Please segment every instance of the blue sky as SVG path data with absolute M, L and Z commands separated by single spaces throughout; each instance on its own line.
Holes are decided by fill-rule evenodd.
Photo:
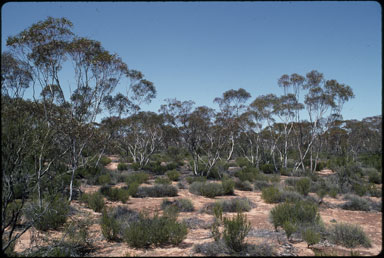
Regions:
M 144 106 L 143 110 L 157 111 L 166 98 L 176 98 L 180 100 L 193 100 L 198 105 L 217 107 L 213 102 L 213 98 L 221 96 L 225 90 L 243 88 L 250 92 L 253 99 L 260 95 L 271 93 L 282 94 L 282 90 L 276 85 L 280 75 L 296 73 L 303 75 L 314 69 L 323 73 L 326 79 L 334 79 L 352 87 L 356 97 L 345 105 L 342 113 L 345 119 L 360 119 L 382 113 L 381 6 L 376 2 L 338 2 L 311 2 L 107 2 L 50 2 L 11 2 L 2 6 L 2 51 L 6 50 L 5 43 L 8 36 L 15 35 L 37 21 L 44 20 L 47 16 L 67 18 L 73 22 L 75 34 L 100 41 L 107 50 L 117 53 L 132 68 L 142 71 L 147 79 L 154 82 L 158 92 L 157 97 L 150 105 Z

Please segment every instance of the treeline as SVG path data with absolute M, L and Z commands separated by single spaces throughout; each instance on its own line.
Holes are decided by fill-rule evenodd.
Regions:
M 49 207 L 53 204 L 72 200 L 76 196 L 77 178 L 83 168 L 98 168 L 104 154 L 119 154 L 138 169 L 162 169 L 159 161 L 155 162 L 156 158 L 164 153 L 176 161 L 189 160 L 189 166 L 195 175 L 220 178 L 229 161 L 233 159 L 259 169 L 266 173 L 294 174 L 312 172 L 326 167 L 341 166 L 358 161 L 381 170 L 381 116 L 366 118 L 361 121 L 341 119 L 342 105 L 354 96 L 351 88 L 334 80 L 325 79 L 322 73 L 312 71 L 303 76 L 298 74 L 282 75 L 278 82 L 284 93 L 280 97 L 273 94 L 259 96 L 252 100 L 251 94 L 242 88 L 225 92 L 213 101 L 219 105 L 218 110 L 203 106 L 194 107 L 194 102 L 168 99 L 157 113 L 140 111 L 141 106 L 156 97 L 156 87 L 139 71 L 131 69 L 119 56 L 104 49 L 100 42 L 75 35 L 72 30 L 73 24 L 65 18 L 50 18 L 36 23 L 18 34 L 7 39 L 8 50 L 1 55 L 1 72 L 2 172 L 2 234 L 3 252 L 11 247 L 24 232 L 47 216 L 53 216 Z M 71 85 L 65 85 L 60 76 L 63 65 L 69 63 L 73 65 Z M 20 233 L 16 229 L 26 208 L 31 214 Z M 33 92 L 32 98 L 26 99 L 24 95 L 27 88 Z M 98 123 L 96 118 L 104 113 L 109 114 Z M 115 93 L 118 85 L 126 91 Z

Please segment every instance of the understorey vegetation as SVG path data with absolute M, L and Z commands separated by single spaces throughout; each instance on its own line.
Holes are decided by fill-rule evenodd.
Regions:
M 339 207 L 345 210 L 372 212 L 381 212 L 382 182 L 382 115 L 364 118 L 360 121 L 342 119 L 342 106 L 355 96 L 351 87 L 332 79 L 315 70 L 300 74 L 282 75 L 275 85 L 282 89 L 280 95 L 270 94 L 254 96 L 243 88 L 227 90 L 213 100 L 216 109 L 205 106 L 198 106 L 191 100 L 166 99 L 157 112 L 143 111 L 143 106 L 150 103 L 157 95 L 156 86 L 139 71 L 129 68 L 119 55 L 105 49 L 101 42 L 75 34 L 74 26 L 69 19 L 49 17 L 6 39 L 6 49 L 1 55 L 1 79 L 2 225 L 2 251 L 8 255 L 65 256 L 86 256 L 94 248 L 88 236 L 89 224 L 82 222 L 69 224 L 74 217 L 81 214 L 77 205 L 91 209 L 86 211 L 97 216 L 104 240 L 121 241 L 131 247 L 144 249 L 161 246 L 180 245 L 186 238 L 189 230 L 199 228 L 210 229 L 214 241 L 195 245 L 195 252 L 213 256 L 224 255 L 265 256 L 276 255 L 276 248 L 266 243 L 251 245 L 246 240 L 252 227 L 246 213 L 259 206 L 255 201 L 260 196 L 265 205 L 273 207 L 270 212 L 270 221 L 276 230 L 283 230 L 290 241 L 294 237 L 301 238 L 310 247 L 326 239 L 350 248 L 357 246 L 368 247 L 372 244 L 362 229 L 343 224 L 328 229 L 323 223 L 319 214 L 320 207 L 326 207 L 328 198 L 344 199 Z M 51 240 L 48 246 L 32 247 L 22 254 L 14 252 L 15 244 L 29 230 L 46 233 L 52 231 L 65 233 L 61 241 Z M 150 198 L 159 198 L 161 215 L 135 211 L 128 208 L 136 200 L 144 201 Z M 214 221 L 207 224 L 192 216 L 183 222 L 178 221 L 179 212 L 185 213 L 203 211 L 204 216 L 214 217 Z M 194 203 L 195 197 L 211 203 L 202 208 Z M 84 187 L 94 188 L 92 192 L 84 191 Z M 328 175 L 319 175 L 321 171 L 329 171 Z M 63 77 L 63 66 L 68 70 Z

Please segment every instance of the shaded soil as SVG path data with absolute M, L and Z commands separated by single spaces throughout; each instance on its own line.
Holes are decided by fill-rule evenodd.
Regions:
M 284 233 L 281 229 L 275 233 L 273 226 L 269 221 L 269 212 L 276 204 L 266 204 L 262 199 L 260 191 L 243 191 L 235 190 L 235 196 L 221 196 L 212 199 L 192 194 L 186 189 L 179 189 L 177 197 L 166 197 L 170 200 L 181 198 L 186 198 L 191 200 L 195 208 L 195 212 L 180 212 L 178 220 L 191 218 L 203 221 L 209 226 L 214 216 L 199 211 L 207 204 L 222 199 L 230 199 L 240 197 L 246 197 L 256 204 L 255 208 L 245 213 L 253 228 L 246 238 L 247 243 L 259 244 L 265 242 L 274 246 L 279 255 L 314 256 L 313 248 L 329 253 L 340 255 L 350 255 L 351 250 L 340 246 L 319 244 L 307 249 L 306 242 L 288 242 Z M 77 218 L 83 217 L 92 222 L 89 232 L 91 238 L 96 249 L 89 256 L 101 257 L 126 256 L 204 256 L 194 252 L 194 245 L 213 241 L 209 228 L 199 225 L 195 228 L 189 229 L 186 239 L 178 246 L 167 246 L 150 249 L 133 249 L 123 242 L 109 242 L 102 236 L 99 221 L 102 213 L 97 213 L 77 201 L 72 201 L 71 205 Z M 329 204 L 338 204 L 344 202 L 340 196 L 336 199 L 325 197 L 324 202 L 320 207 L 320 213 L 325 225 L 332 225 L 333 221 L 350 223 L 360 225 L 372 241 L 372 248 L 356 248 L 352 250 L 361 255 L 378 255 L 382 248 L 382 212 L 349 211 L 338 208 L 327 208 Z M 160 206 L 164 198 L 130 198 L 126 203 L 106 201 L 107 207 L 123 206 L 138 211 L 146 211 L 150 213 L 161 212 Z M 63 233 L 52 231 L 42 233 L 32 229 L 22 236 L 17 243 L 15 251 L 20 252 L 34 245 L 43 243 L 31 243 L 31 235 L 41 239 L 45 236 L 51 238 L 59 238 Z M 86 192 L 93 192 L 98 190 L 100 186 L 81 185 L 81 191 Z M 112 157 L 113 161 L 106 167 L 113 170 L 117 168 L 117 157 Z M 235 213 L 225 213 L 224 216 L 231 216 Z M 124 186 L 124 183 L 118 183 L 116 187 Z M 326 170 L 325 174 L 332 173 Z M 149 183 L 153 182 L 152 178 Z

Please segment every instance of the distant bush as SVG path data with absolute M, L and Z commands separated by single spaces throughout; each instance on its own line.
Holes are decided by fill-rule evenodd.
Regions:
M 295 191 L 289 191 L 285 190 L 280 192 L 280 197 L 281 201 L 290 202 L 295 202 L 305 200 L 305 197 L 299 193 Z
M 103 195 L 98 192 L 94 192 L 96 193 L 85 194 L 87 193 L 82 194 L 81 197 L 80 201 L 85 202 L 88 207 L 92 209 L 96 212 L 101 212 L 104 207 L 105 203 L 104 200 Z
M 305 196 L 308 195 L 310 188 L 311 182 L 309 178 L 302 178 L 298 180 L 297 179 L 295 186 L 296 191 Z
M 180 177 L 180 172 L 179 172 L 176 170 L 169 170 L 171 171 L 167 171 L 166 174 L 168 178 L 172 181 L 178 181 Z
M 365 172 L 368 176 L 368 181 L 371 183 L 377 184 L 381 184 L 382 182 L 382 177 L 381 173 L 379 173 L 376 169 L 372 168 L 369 168 L 365 169 Z
M 244 181 L 236 180 L 235 183 L 235 188 L 239 190 L 246 191 L 253 191 L 253 187 L 251 183 L 248 181 Z
M 170 185 L 172 183 L 170 179 L 167 177 L 157 177 L 154 182 L 156 184 L 161 184 Z
M 189 188 L 189 191 L 194 194 L 204 196 L 209 198 L 213 198 L 216 196 L 224 195 L 223 194 L 223 190 L 222 185 L 218 183 L 214 183 L 200 182 L 196 181 L 191 184 Z
M 147 173 L 143 172 L 135 172 L 131 174 L 129 174 L 126 178 L 126 183 L 128 186 L 133 183 L 135 182 L 139 184 L 146 183 L 149 178 L 149 175 Z
M 352 183 L 352 191 L 358 195 L 361 196 L 365 195 L 368 191 L 368 185 L 362 182 L 355 182 L 357 183 Z
M 99 160 L 100 164 L 103 164 L 101 165 L 105 166 L 112 162 L 113 161 L 109 158 L 105 156 L 103 156 L 100 158 L 100 162 Z
M 265 188 L 273 186 L 271 185 L 273 184 L 266 182 L 268 181 L 262 181 L 256 180 L 258 181 L 255 181 L 254 185 L 254 189 L 257 190 L 261 191 L 262 190 Z
M 206 182 L 207 180 L 207 178 L 203 176 L 190 176 L 186 178 L 186 179 L 189 184 L 192 184 L 194 182 Z
M 182 242 L 185 238 L 188 232 L 187 228 L 185 224 L 177 222 L 176 218 L 165 216 L 160 217 L 156 214 L 151 218 L 144 214 L 141 214 L 139 221 L 131 223 L 129 227 L 125 230 L 124 235 L 124 241 L 128 243 L 132 247 L 143 248 L 147 248 L 153 245 L 157 246 L 167 244 L 177 245 Z
M 128 190 L 128 188 L 113 188 L 109 186 L 102 186 L 99 191 L 100 191 L 100 193 L 104 195 L 108 200 L 113 201 L 120 201 L 123 203 L 125 203 L 129 198 L 130 193 Z
M 138 188 L 136 193 L 135 193 L 134 197 L 142 197 L 140 198 L 147 197 L 170 197 L 177 196 L 177 192 L 178 192 L 177 188 L 171 185 L 167 185 L 162 184 L 149 187 L 140 187 Z
M 264 172 L 265 174 L 269 174 L 273 173 L 275 169 L 273 164 L 263 164 L 261 165 L 260 166 L 260 170 Z
M 99 176 L 97 180 L 97 184 L 100 185 L 105 185 L 111 183 L 111 178 L 109 174 L 103 174 Z
M 246 256 L 255 257 L 268 257 L 277 256 L 273 248 L 270 244 L 266 243 L 256 244 L 258 245 L 250 244 L 245 244 L 241 252 L 235 252 L 228 247 L 222 239 L 218 241 L 208 242 L 200 244 L 195 244 L 193 249 L 195 253 L 200 253 L 206 256 L 212 256 L 216 257 L 219 256 L 223 256 L 234 255 L 238 257 Z
M 253 165 L 244 157 L 237 157 L 236 160 L 236 164 L 240 167 L 250 167 Z
M 231 179 L 223 179 L 221 184 L 222 188 L 222 195 L 233 195 L 234 193 L 235 182 Z
M 341 208 L 347 210 L 355 210 L 366 211 L 370 211 L 370 202 L 367 200 L 361 197 L 354 195 L 346 195 L 344 198 L 348 201 L 341 205 Z
M 40 207 L 37 202 L 30 203 L 29 205 L 26 205 L 26 210 L 25 214 L 27 218 L 35 220 L 34 226 L 39 230 L 46 231 L 50 229 L 57 229 L 65 223 L 69 212 L 69 202 L 62 196 L 53 196 L 47 197 L 42 200 L 42 206 Z
M 376 187 L 375 184 L 371 183 L 372 184 L 369 184 L 367 188 L 369 190 L 367 190 L 370 196 L 375 197 L 380 197 L 382 196 L 382 192 L 381 188 Z
M 240 170 L 238 171 L 236 171 L 234 175 L 240 179 L 238 180 L 244 181 L 248 181 L 252 182 L 258 178 L 256 177 L 260 174 L 258 169 L 254 167 L 244 167 Z
M 277 203 L 282 201 L 280 190 L 275 187 L 272 186 L 270 187 L 263 188 L 262 192 L 262 196 L 261 196 L 263 200 L 267 203 Z
M 330 231 L 330 240 L 335 244 L 341 245 L 346 247 L 349 248 L 354 248 L 358 246 L 362 246 L 366 248 L 372 247 L 371 246 L 371 242 L 370 240 L 360 226 L 343 223 L 338 223 L 334 225 L 333 226 Z
M 233 198 L 235 199 L 217 201 L 214 203 L 207 204 L 203 209 L 210 214 L 212 214 L 214 209 L 214 207 L 219 206 L 220 209 L 224 212 L 246 212 L 250 211 L 253 207 L 257 206 L 251 201 L 247 198 Z
M 249 221 L 247 219 L 246 215 L 245 215 L 241 213 L 237 213 L 236 217 L 230 218 L 225 218 L 223 219 L 224 229 L 223 234 L 223 238 L 227 246 L 233 250 L 237 252 L 238 252 L 243 250 L 245 246 L 244 240 L 247 235 L 251 229 L 251 225 Z
M 118 168 L 119 171 L 128 170 L 129 167 L 127 163 L 119 163 L 117 168 Z
M 316 205 L 310 202 L 304 201 L 298 201 L 296 202 L 286 202 L 279 204 L 273 208 L 270 212 L 270 219 L 275 228 L 276 231 L 278 227 L 283 227 L 284 223 L 288 222 L 294 225 L 311 225 L 320 223 L 320 216 L 318 212 L 318 209 Z
M 180 198 L 182 199 L 177 199 L 173 201 L 169 201 L 168 199 L 163 200 L 162 205 L 161 203 L 161 208 L 164 209 L 169 206 L 173 206 L 177 208 L 179 212 L 190 212 L 194 211 L 194 207 L 191 201 L 188 199 Z

